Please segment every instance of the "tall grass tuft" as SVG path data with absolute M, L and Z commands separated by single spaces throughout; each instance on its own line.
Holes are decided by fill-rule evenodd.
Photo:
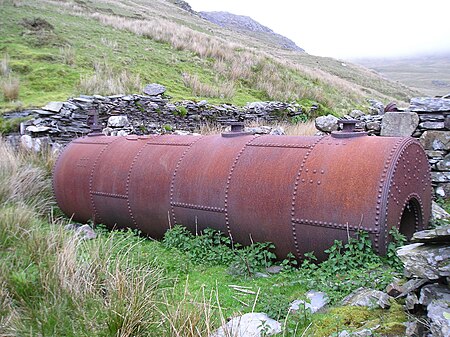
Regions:
M 186 73 L 183 73 L 183 81 L 186 87 L 190 88 L 193 95 L 203 97 L 207 97 L 232 98 L 234 95 L 234 83 L 231 81 L 221 81 L 217 78 L 215 78 L 215 82 L 213 85 L 206 83 L 202 82 L 198 76 Z
M 40 214 L 44 214 L 53 206 L 49 167 L 53 165 L 54 155 L 49 152 L 39 155 L 29 153 L 25 151 L 15 152 L 4 140 L 0 139 L 0 203 L 27 206 L 31 207 Z
M 75 50 L 72 46 L 68 45 L 65 46 L 60 48 L 59 50 L 61 59 L 63 63 L 70 66 L 74 66 L 76 62 L 76 54 Z
M 133 74 L 127 70 L 117 71 L 106 63 L 94 63 L 94 74 L 81 76 L 79 86 L 79 90 L 84 93 L 91 94 L 109 95 L 116 94 L 128 94 L 142 91 L 143 85 L 140 76 Z
M 5 101 L 14 101 L 18 99 L 19 98 L 20 88 L 20 81 L 18 78 L 11 75 L 8 75 L 8 76 L 1 80 L 1 90 Z

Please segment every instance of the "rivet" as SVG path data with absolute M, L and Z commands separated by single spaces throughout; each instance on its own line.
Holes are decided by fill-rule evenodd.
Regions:
M 316 174 L 317 172 L 317 170 L 313 170 L 313 174 Z
M 312 184 L 313 182 L 313 180 L 308 181 Z
M 324 174 L 324 170 L 321 170 L 321 174 Z
M 305 169 L 305 172 L 308 172 L 309 170 L 310 169 Z
M 320 185 L 321 183 L 321 181 L 318 181 L 317 184 Z

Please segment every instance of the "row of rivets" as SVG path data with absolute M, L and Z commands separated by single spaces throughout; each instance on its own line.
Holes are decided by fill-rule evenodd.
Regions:
M 185 146 L 188 146 L 182 154 L 178 161 L 173 173 L 170 188 L 170 200 L 172 217 L 173 221 L 173 225 L 177 224 L 176 219 L 174 206 L 172 205 L 174 202 L 174 186 L 177 173 L 182 161 L 188 152 L 196 142 L 197 142 L 204 137 L 201 136 L 197 138 L 197 139 Z M 147 143 L 150 145 L 154 145 L 156 143 L 149 143 L 151 142 Z M 165 145 L 174 145 L 172 144 L 162 144 Z
M 171 206 L 178 207 L 207 211 L 223 213 L 225 213 L 225 208 L 223 208 L 207 206 L 192 204 L 175 202 L 171 202 Z
M 228 194 L 230 186 L 232 175 L 237 164 L 239 159 L 247 147 L 248 146 L 256 139 L 260 137 L 259 135 L 256 135 L 246 143 L 240 150 L 235 158 L 235 159 L 230 169 L 230 171 L 227 178 L 225 190 L 224 208 L 225 214 L 225 221 L 228 233 L 230 237 L 232 236 L 229 222 L 228 207 Z

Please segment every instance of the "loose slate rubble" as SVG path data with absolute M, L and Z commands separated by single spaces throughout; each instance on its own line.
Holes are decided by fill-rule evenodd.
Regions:
M 426 316 L 428 323 L 424 325 L 418 324 L 423 321 L 410 322 L 407 326 L 408 336 L 413 334 L 426 335 L 424 332 L 428 326 L 432 337 L 446 337 L 450 335 L 450 289 L 448 285 L 450 280 L 450 224 L 432 229 L 418 232 L 413 235 L 413 240 L 418 242 L 402 247 L 397 250 L 397 254 L 404 264 L 404 270 L 405 276 L 413 278 L 403 285 L 403 292 L 401 296 L 407 295 L 405 302 L 405 309 L 413 313 L 425 310 Z

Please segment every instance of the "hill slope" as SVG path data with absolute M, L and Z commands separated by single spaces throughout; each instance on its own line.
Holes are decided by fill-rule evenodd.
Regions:
M 407 100 L 416 93 L 401 85 L 386 80 L 360 66 L 345 64 L 339 61 L 281 49 L 242 32 L 237 32 L 217 26 L 178 6 L 171 1 L 156 0 L 5 0 L 0 7 L 0 51 L 4 56 L 0 66 L 3 85 L 18 86 L 18 98 L 4 94 L 0 101 L 0 106 L 3 110 L 16 108 L 20 106 L 38 106 L 52 100 L 63 100 L 70 96 L 82 94 L 110 94 L 138 92 L 144 83 L 158 82 L 166 86 L 169 94 L 176 99 L 207 99 L 211 102 L 228 102 L 240 105 L 250 101 L 269 100 L 295 100 L 308 104 L 316 102 L 337 112 L 365 104 L 367 98 L 376 98 L 384 101 L 397 100 Z
M 237 15 L 226 12 L 199 12 L 200 16 L 209 21 L 220 26 L 233 30 L 246 33 L 250 36 L 254 36 L 262 41 L 266 41 L 284 49 L 302 52 L 305 50 L 296 45 L 293 41 L 281 35 L 274 32 L 269 28 L 246 16 Z
M 432 56 L 426 56 L 409 58 L 387 59 L 373 59 L 357 60 L 356 62 L 364 66 L 375 70 L 387 78 L 392 80 L 399 81 L 419 90 L 431 96 L 440 95 L 446 95 L 450 93 L 450 55 L 436 55 Z

